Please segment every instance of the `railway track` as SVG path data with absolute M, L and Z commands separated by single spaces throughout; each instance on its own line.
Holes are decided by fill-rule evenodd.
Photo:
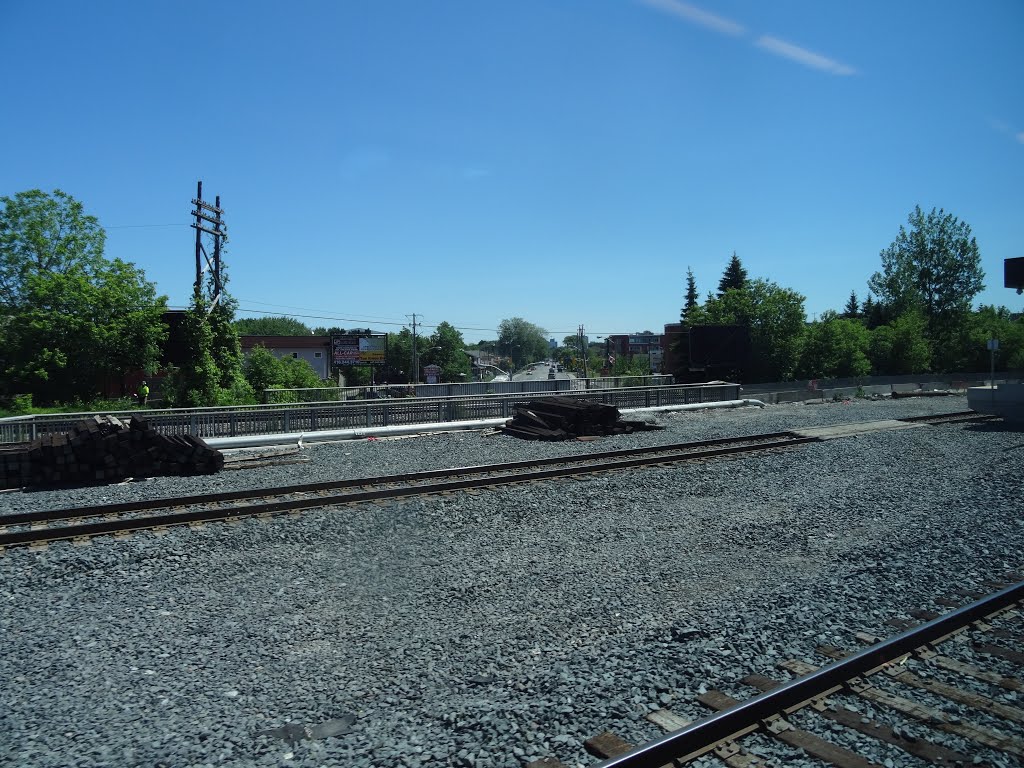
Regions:
M 1024 764 L 1024 708 L 999 697 L 1009 691 L 1012 701 L 1024 690 L 1024 679 L 1004 673 L 1007 663 L 1024 670 L 1024 654 L 1018 648 L 1024 628 L 1020 611 L 1024 596 L 1024 580 L 940 616 L 919 611 L 911 613 L 925 621 L 919 625 L 892 619 L 889 623 L 904 631 L 886 639 L 858 632 L 855 639 L 867 646 L 857 652 L 823 645 L 816 650 L 828 662 L 818 666 L 793 658 L 777 664 L 781 671 L 794 677 L 786 683 L 763 674 L 748 674 L 742 683 L 761 693 L 741 702 L 716 689 L 698 696 L 699 703 L 717 713 L 692 723 L 668 710 L 653 711 L 646 718 L 670 734 L 636 747 L 607 730 L 586 741 L 586 751 L 602 760 L 592 768 L 650 768 L 685 765 L 705 755 L 733 768 L 755 768 L 786 764 L 787 758 L 767 760 L 744 747 L 744 739 L 757 732 L 791 749 L 792 759 L 808 755 L 838 768 L 883 768 L 878 764 L 826 737 L 846 728 L 886 744 L 926 763 L 946 766 L 991 764 L 976 755 L 976 750 L 989 750 L 1004 756 L 1007 765 Z M 932 730 L 934 738 L 923 738 L 862 714 L 862 708 L 884 711 Z M 970 644 L 977 653 L 994 660 L 992 669 L 956 658 L 961 645 Z M 531 762 L 527 768 L 566 768 L 556 757 Z M 949 734 L 974 747 L 964 752 L 947 746 Z M 974 716 L 950 715 L 946 703 L 970 709 Z M 851 697 L 863 705 L 850 707 L 837 702 L 837 697 Z M 1008 623 L 1014 628 L 994 627 L 993 622 Z M 891 759 L 884 766 L 902 764 Z
M 387 500 L 583 475 L 790 448 L 822 439 L 817 436 L 788 431 L 728 438 L 533 460 L 297 485 L 132 502 L 0 515 L 0 551 L 7 547 L 41 545 L 66 540 L 83 543 L 97 536 L 165 529 L 169 527 L 295 513 L 307 509 Z M 942 423 L 990 419 L 969 411 L 913 419 L 914 423 Z
M 560 457 L 316 483 L 133 502 L 0 515 L 0 547 L 43 544 L 63 540 L 80 541 L 96 536 L 166 528 L 176 526 L 298 512 L 307 509 L 460 491 L 665 464 L 788 448 L 818 441 L 814 438 L 787 432 L 774 433 Z

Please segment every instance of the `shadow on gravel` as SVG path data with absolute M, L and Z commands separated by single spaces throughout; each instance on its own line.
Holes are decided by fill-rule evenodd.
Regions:
M 346 715 L 340 718 L 333 719 L 317 725 L 306 725 L 294 722 L 290 722 L 278 728 L 258 731 L 255 736 L 268 736 L 288 742 L 293 748 L 298 741 L 323 739 L 346 734 L 352 731 L 352 726 L 356 720 L 355 715 Z
M 1004 420 L 995 420 L 993 421 L 965 425 L 968 431 L 995 433 L 1013 432 L 1024 433 L 1024 422 L 1008 422 Z

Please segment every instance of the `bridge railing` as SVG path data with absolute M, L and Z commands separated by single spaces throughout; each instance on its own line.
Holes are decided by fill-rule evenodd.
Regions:
M 512 418 L 515 406 L 545 394 L 538 392 L 519 392 L 508 394 L 377 399 L 361 401 L 300 403 L 185 409 L 150 409 L 109 413 L 120 418 L 142 415 L 155 429 L 167 434 L 192 434 L 203 438 L 352 429 L 493 418 Z M 739 399 L 738 384 L 716 384 L 557 391 L 549 394 L 594 400 L 621 408 L 645 407 Z M 0 420 L 0 443 L 27 442 L 45 434 L 64 432 L 93 413 L 23 415 Z

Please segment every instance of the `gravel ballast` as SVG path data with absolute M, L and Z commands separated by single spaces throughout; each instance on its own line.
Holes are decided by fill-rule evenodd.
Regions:
M 88 547 L 57 544 L 44 551 L 8 550 L 0 567 L 0 766 L 360 766 L 409 765 L 517 766 L 550 754 L 571 765 L 592 763 L 581 742 L 606 729 L 636 743 L 662 735 L 643 715 L 662 706 L 691 719 L 707 714 L 695 697 L 711 687 L 742 699 L 755 693 L 739 681 L 752 671 L 785 680 L 776 663 L 792 657 L 823 665 L 814 646 L 824 643 L 855 649 L 854 632 L 895 633 L 884 621 L 914 608 L 949 610 L 934 601 L 1024 568 L 1021 474 L 1024 434 L 998 424 L 925 426 L 831 440 L 781 452 L 374 505 L 312 511 L 299 515 L 95 541 Z M 965 397 L 791 406 L 649 415 L 667 429 L 584 442 L 540 443 L 471 432 L 305 446 L 306 463 L 86 488 L 0 494 L 0 512 L 44 509 L 357 477 L 966 410 Z M 918 765 L 911 757 L 851 731 L 833 738 L 881 764 Z M 945 744 L 997 766 L 1021 762 L 950 735 Z M 996 689 L 1001 702 L 1024 707 L 1024 696 Z M 995 721 L 964 710 L 959 716 L 991 727 Z M 1023 728 L 1000 721 L 999 728 L 1020 738 Z M 770 756 L 774 747 L 762 738 L 753 747 Z M 821 765 L 810 758 L 795 758 L 786 765 Z M 909 732 L 923 736 L 925 727 L 903 723 Z

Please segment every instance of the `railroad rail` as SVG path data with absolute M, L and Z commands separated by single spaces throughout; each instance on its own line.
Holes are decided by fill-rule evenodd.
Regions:
M 792 723 L 790 715 L 805 709 L 821 717 L 824 731 L 851 729 L 936 765 L 978 764 L 974 754 L 963 754 L 939 742 L 905 735 L 899 730 L 829 701 L 830 696 L 847 694 L 919 724 L 1007 756 L 1007 761 L 1024 760 L 1024 740 L 1018 735 L 1024 722 L 1024 709 L 931 677 L 928 673 L 937 669 L 1003 691 L 1024 692 L 1024 681 L 946 654 L 943 644 L 968 641 L 981 653 L 1024 668 L 1024 652 L 989 641 L 1003 637 L 1019 643 L 1024 581 L 1019 581 L 942 616 L 919 611 L 910 613 L 926 621 L 916 627 L 897 619 L 888 623 L 906 630 L 885 640 L 864 632 L 855 638 L 868 646 L 857 652 L 821 645 L 816 651 L 833 663 L 819 667 L 797 660 L 781 661 L 778 667 L 798 676 L 784 683 L 760 674 L 746 675 L 742 683 L 763 692 L 741 702 L 713 689 L 698 697 L 699 702 L 717 713 L 693 723 L 665 709 L 649 713 L 647 720 L 671 733 L 635 748 L 609 730 L 586 741 L 586 751 L 603 760 L 592 768 L 650 768 L 686 764 L 704 755 L 713 755 L 725 764 L 739 768 L 759 768 L 770 764 L 743 746 L 742 738 L 757 732 L 839 768 L 882 768 L 857 753 Z M 1005 729 L 980 724 L 919 702 L 876 684 L 879 679 L 892 679 L 906 688 L 919 690 L 1008 724 Z M 555 757 L 531 762 L 526 768 L 565 768 Z M 993 627 L 990 622 L 998 619 L 1016 622 L 1015 632 Z M 910 671 L 906 663 L 910 658 L 921 662 L 921 671 Z
M 94 536 L 164 528 L 175 526 L 296 512 L 301 510 L 513 484 L 749 453 L 794 447 L 819 440 L 789 432 L 772 433 L 558 457 L 325 482 L 131 502 L 0 515 L 0 547 L 41 544 L 64 540 L 84 540 Z
M 0 551 L 10 546 L 39 545 L 68 540 L 83 543 L 96 536 L 165 529 L 169 527 L 293 513 L 308 509 L 435 494 L 589 474 L 789 448 L 821 440 L 820 436 L 789 431 L 638 448 L 596 452 L 587 454 L 334 481 L 112 504 L 6 514 L 0 516 Z M 994 418 L 969 411 L 899 420 L 916 423 L 978 422 Z

